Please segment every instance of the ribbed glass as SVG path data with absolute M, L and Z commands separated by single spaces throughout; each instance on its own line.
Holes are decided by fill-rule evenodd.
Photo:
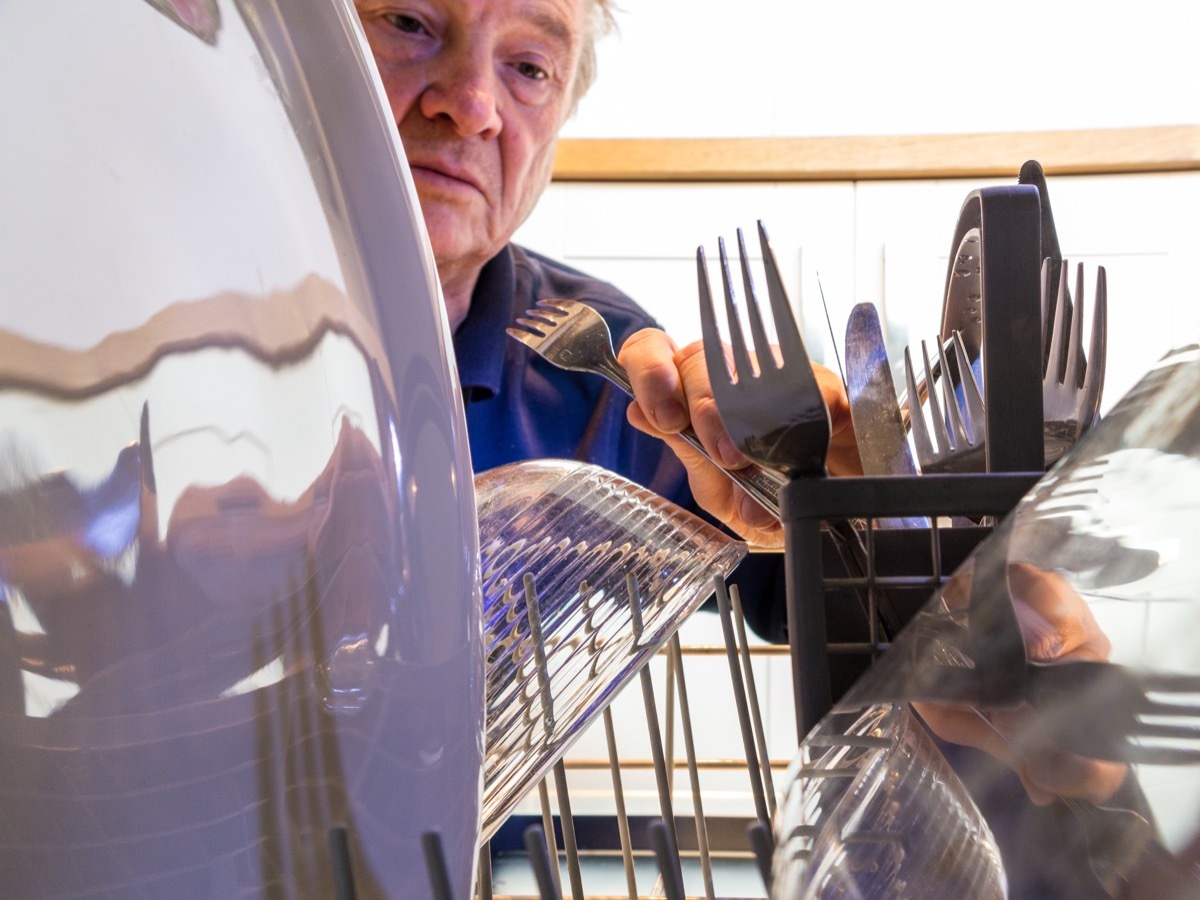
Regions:
M 609 471 L 580 462 L 549 460 L 511 464 L 476 476 L 483 584 L 487 697 L 482 840 L 486 840 L 624 685 L 713 591 L 714 578 L 727 576 L 746 553 L 745 545 L 659 496 Z M 641 621 L 638 629 L 632 602 Z M 535 637 L 540 630 L 542 651 Z

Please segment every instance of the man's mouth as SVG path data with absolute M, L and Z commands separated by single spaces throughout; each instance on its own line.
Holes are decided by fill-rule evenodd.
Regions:
M 436 186 L 452 189 L 459 189 L 468 188 L 482 193 L 482 189 L 477 180 L 468 170 L 454 166 L 430 162 L 410 161 L 410 167 L 415 177 L 420 177 Z

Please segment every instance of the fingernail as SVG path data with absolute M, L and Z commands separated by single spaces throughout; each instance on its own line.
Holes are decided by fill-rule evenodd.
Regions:
M 660 402 L 655 409 L 655 417 L 656 423 L 660 430 L 668 432 L 680 431 L 687 423 L 686 414 L 681 403 L 672 397 Z
M 745 461 L 744 457 L 737 448 L 730 437 L 727 435 L 720 438 L 717 445 L 718 452 L 722 463 L 728 466 L 741 466 Z

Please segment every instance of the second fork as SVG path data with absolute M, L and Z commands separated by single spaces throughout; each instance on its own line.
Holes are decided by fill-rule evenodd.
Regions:
M 720 265 L 729 330 L 732 370 L 727 361 L 725 347 L 719 335 L 703 247 L 697 249 L 697 260 L 702 332 L 709 379 L 721 418 L 734 442 L 749 459 L 788 475 L 824 475 L 831 434 L 829 414 L 790 307 L 765 228 L 760 220 L 758 230 L 777 345 L 770 344 L 757 299 L 742 231 L 737 231 L 739 256 L 748 319 L 754 343 L 753 359 L 743 336 L 724 240 L 719 240 Z

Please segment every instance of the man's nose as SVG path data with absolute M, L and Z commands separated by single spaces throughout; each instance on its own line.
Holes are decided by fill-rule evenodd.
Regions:
M 498 110 L 497 93 L 500 88 L 491 55 L 477 48 L 464 48 L 445 53 L 436 66 L 428 85 L 420 97 L 420 107 L 423 114 L 429 119 L 444 118 L 450 121 L 460 136 L 479 136 L 490 138 L 499 133 L 502 125 Z

